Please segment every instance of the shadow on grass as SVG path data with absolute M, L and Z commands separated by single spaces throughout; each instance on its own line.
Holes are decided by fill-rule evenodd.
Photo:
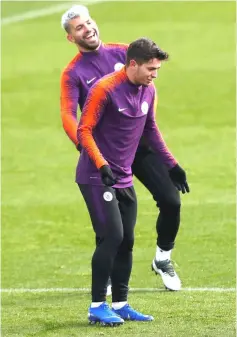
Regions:
M 47 322 L 43 320 L 37 320 L 37 324 L 43 327 L 36 332 L 33 332 L 29 334 L 27 334 L 27 337 L 40 336 L 46 336 L 49 332 L 55 333 L 59 336 L 61 335 L 59 330 L 64 330 L 65 328 L 65 333 L 68 333 L 68 336 L 85 336 L 85 329 L 88 329 L 87 328 L 91 331 L 96 330 L 98 334 L 102 334 L 104 335 L 103 331 L 106 332 L 110 331 L 110 329 L 115 330 L 115 329 L 119 329 L 119 327 L 107 327 L 101 326 L 98 324 L 94 325 L 90 325 L 87 320 L 79 322 L 72 321 L 68 321 L 64 323 L 56 322 Z M 78 329 L 78 332 L 69 332 L 70 329 Z M 84 329 L 81 332 L 84 335 L 80 335 L 80 329 Z
M 78 331 L 82 328 L 87 328 L 91 327 L 88 322 L 89 321 L 81 321 L 83 322 L 77 321 L 68 321 L 64 323 L 56 322 L 47 322 L 43 320 L 37 320 L 37 324 L 42 327 L 39 331 L 31 333 L 27 335 L 28 337 L 39 336 L 45 336 L 50 332 L 54 332 L 58 334 L 59 337 L 60 335 L 60 330 L 77 329 L 78 329 Z M 70 334 L 70 336 L 75 336 L 72 334 Z

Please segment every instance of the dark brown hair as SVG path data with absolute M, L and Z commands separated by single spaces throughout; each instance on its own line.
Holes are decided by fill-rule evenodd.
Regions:
M 165 52 L 158 47 L 155 42 L 147 38 L 140 38 L 131 43 L 128 48 L 126 58 L 126 65 L 128 66 L 131 60 L 135 60 L 139 65 L 146 63 L 155 58 L 156 58 L 162 61 L 168 59 L 169 57 L 168 53 Z

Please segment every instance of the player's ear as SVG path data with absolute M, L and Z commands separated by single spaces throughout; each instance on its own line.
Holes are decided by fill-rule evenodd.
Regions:
M 135 67 L 137 64 L 138 63 L 134 60 L 130 60 L 130 65 L 131 67 Z
M 72 43 L 76 42 L 75 41 L 74 37 L 70 34 L 68 34 L 67 37 L 68 41 Z

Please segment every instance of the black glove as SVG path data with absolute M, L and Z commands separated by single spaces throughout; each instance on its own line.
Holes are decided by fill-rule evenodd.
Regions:
M 118 200 L 118 201 L 127 202 L 127 203 L 134 202 L 132 203 L 136 202 L 136 195 L 134 190 L 133 190 L 129 187 L 127 188 L 120 188 L 119 190 L 119 194 L 118 192 L 116 196 Z
M 191 192 L 190 191 L 187 181 L 185 172 L 177 163 L 173 168 L 169 170 L 169 174 L 172 181 L 179 191 L 182 191 L 183 194 L 187 192 Z
M 112 171 L 109 165 L 104 165 L 99 169 L 101 176 L 102 182 L 107 186 L 112 186 L 116 184 L 117 180 L 113 175 Z

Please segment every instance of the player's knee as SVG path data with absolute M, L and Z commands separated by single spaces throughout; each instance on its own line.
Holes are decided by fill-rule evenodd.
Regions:
M 123 233 L 118 231 L 117 232 L 110 234 L 107 236 L 107 240 L 109 241 L 111 245 L 115 247 L 119 247 L 122 244 L 123 240 Z
M 134 238 L 124 238 L 124 239 L 121 244 L 119 249 L 121 253 L 125 253 L 130 252 L 133 250 L 134 242 Z
M 168 193 L 162 197 L 158 198 L 157 199 L 157 207 L 159 207 L 161 211 L 175 212 L 179 212 L 181 207 L 181 203 L 180 194 L 176 188 L 172 193 Z
M 181 203 L 180 198 L 172 198 L 173 197 L 160 201 L 159 206 L 160 210 L 166 211 L 171 213 L 177 213 L 179 212 L 181 207 Z

